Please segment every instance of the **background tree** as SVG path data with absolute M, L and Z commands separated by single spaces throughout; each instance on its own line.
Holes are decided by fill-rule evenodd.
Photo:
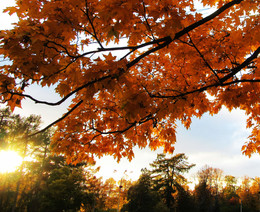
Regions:
M 8 210 L 8 212 L 12 210 L 12 207 L 14 203 L 14 199 L 16 194 L 16 185 L 18 180 L 16 171 L 13 173 L 0 173 L 0 207 L 2 211 L 7 212 Z
M 229 109 L 240 108 L 248 114 L 247 127 L 252 128 L 252 133 L 242 150 L 244 154 L 249 155 L 259 151 L 259 59 L 259 0 L 237 0 L 225 1 L 201 0 L 204 6 L 216 8 L 213 13 L 205 17 L 196 10 L 196 1 L 140 0 L 123 1 L 113 0 L 71 0 L 59 1 L 21 0 L 16 2 L 16 6 L 8 8 L 5 12 L 18 15 L 18 20 L 13 29 L 0 31 L 0 53 L 4 58 L 0 65 L 0 100 L 11 108 L 20 107 L 22 99 L 29 99 L 38 104 L 53 106 L 61 105 L 71 96 L 71 104 L 64 116 L 47 126 L 46 129 L 55 124 L 58 129 L 55 133 L 53 144 L 55 151 L 67 155 L 72 162 L 88 159 L 92 160 L 95 155 L 100 156 L 106 154 L 112 155 L 118 159 L 124 157 L 133 158 L 133 148 L 149 146 L 152 150 L 162 146 L 165 152 L 173 152 L 176 139 L 176 124 L 179 120 L 185 127 L 190 127 L 191 117 L 201 117 L 204 113 L 217 114 L 223 105 Z M 53 85 L 55 92 L 62 98 L 54 102 L 49 102 L 28 94 L 26 89 L 36 84 L 43 87 Z
M 84 177 L 83 170 L 78 168 L 70 168 L 69 166 L 65 166 L 58 169 L 54 169 L 51 173 L 47 181 L 45 186 L 41 192 L 41 198 L 40 211 L 48 211 L 52 212 L 63 211 L 72 211 L 70 210 L 76 211 L 80 209 L 82 203 L 84 203 L 84 182 L 85 182 Z
M 200 183 L 201 182 L 205 182 L 207 186 L 209 186 L 210 189 L 212 194 L 215 196 L 219 194 L 220 190 L 223 186 L 223 180 L 224 176 L 223 174 L 223 170 L 216 168 L 210 167 L 206 165 L 202 169 L 197 172 L 197 177 Z
M 199 185 L 197 189 L 199 190 L 197 194 L 198 194 L 199 208 L 203 208 L 204 211 L 220 211 L 220 192 L 223 186 L 222 183 L 223 175 L 223 171 L 220 169 L 207 166 L 205 166 L 197 173 L 197 177 L 199 181 Z M 211 204 L 213 200 L 214 204 Z M 212 210 L 210 208 L 213 206 Z
M 151 173 L 154 189 L 160 192 L 167 206 L 170 210 L 170 211 L 174 211 L 172 210 L 177 207 L 177 204 L 174 197 L 175 196 L 177 195 L 178 190 L 180 190 L 182 184 L 183 184 L 187 181 L 183 174 L 188 171 L 194 166 L 196 165 L 192 164 L 187 163 L 187 157 L 183 153 L 181 154 L 177 154 L 170 158 L 166 158 L 166 154 L 159 154 L 158 153 L 157 158 L 154 162 L 150 164 L 151 168 L 152 168 Z
M 259 203 L 259 197 L 257 193 L 259 190 L 257 189 L 259 185 L 256 184 L 259 184 L 254 181 L 254 182 L 248 177 L 244 177 L 242 183 L 237 192 L 239 196 L 243 206 L 243 211 L 247 212 L 252 211 L 258 211 Z
M 213 211 L 214 205 L 214 197 L 211 192 L 208 186 L 205 181 L 200 181 L 198 185 L 195 188 L 195 192 L 194 192 L 196 203 L 197 212 L 198 211 L 205 212 L 209 212 Z
M 106 200 L 108 190 L 107 189 L 105 185 L 103 183 L 101 179 L 102 178 L 98 178 L 94 175 L 98 172 L 99 168 L 95 169 L 91 168 L 93 167 L 88 167 L 87 172 L 86 170 L 85 175 L 86 183 L 85 181 L 86 186 L 85 191 L 86 200 L 83 208 L 87 211 L 95 211 L 98 209 L 105 209 L 106 207 L 105 202 L 106 204 L 107 198 Z
M 189 187 L 184 185 L 180 186 L 177 183 L 178 189 L 177 187 L 178 192 L 176 198 L 177 205 L 176 212 L 187 212 L 194 211 L 196 210 L 195 205 L 195 199 L 188 188 Z
M 158 192 L 152 189 L 152 179 L 148 170 L 143 170 L 141 175 L 138 180 L 134 185 L 129 188 L 127 197 L 128 201 L 128 203 L 124 205 L 124 206 L 121 211 L 136 212 L 146 212 L 148 211 L 155 212 L 159 211 L 166 212 L 168 211 L 167 207 L 163 203 Z
M 104 184 L 105 184 L 105 186 L 107 194 L 106 200 L 105 204 L 107 209 L 113 209 L 117 210 L 118 202 L 118 187 L 117 182 L 112 178 L 110 178 L 106 180 Z
M 238 188 L 237 183 L 237 178 L 233 176 L 229 175 L 226 175 L 224 179 L 225 186 L 224 187 L 222 191 L 222 196 L 221 211 L 233 212 L 238 211 L 239 211 L 239 197 L 237 193 Z
M 50 152 L 50 139 L 51 131 L 49 130 L 28 138 L 27 135 L 35 132 L 39 128 L 40 122 L 40 117 L 33 116 L 25 117 L 14 114 L 9 109 L 0 109 L 1 140 L 2 142 L 1 150 L 15 150 L 23 156 L 23 160 L 30 155 L 31 160 L 24 161 L 19 169 L 13 173 L 9 173 L 1 174 L 0 189 L 0 205 L 1 211 L 6 212 L 14 211 L 18 212 L 31 211 L 35 212 L 46 211 L 61 211 L 78 210 L 84 202 L 85 205 L 88 199 L 87 184 L 91 179 L 86 178 L 83 168 L 86 164 L 68 165 L 63 156 L 58 156 Z M 94 171 L 90 173 L 94 176 Z
M 39 130 L 40 125 L 41 121 L 39 116 L 31 115 L 27 117 L 22 117 L 18 114 L 14 114 L 7 108 L 3 108 L 5 109 L 0 109 L 0 118 L 1 134 L 0 138 L 1 146 L 1 150 L 13 150 L 19 153 L 22 157 L 22 165 L 16 173 L 17 177 L 16 188 L 13 192 L 14 193 L 12 211 L 16 211 L 15 210 L 18 200 L 21 208 L 25 206 L 21 198 L 20 201 L 19 198 L 25 195 L 40 182 L 40 178 L 36 175 L 41 175 L 40 168 L 45 159 L 47 151 L 46 149 L 50 142 L 50 129 L 44 132 L 31 137 L 27 137 L 28 135 L 33 133 Z M 37 163 L 26 161 L 25 162 L 25 158 L 29 156 L 36 160 L 40 157 L 39 165 L 36 165 Z M 35 166 L 34 169 L 34 173 L 32 173 L 31 165 Z M 31 182 L 29 184 L 24 182 Z

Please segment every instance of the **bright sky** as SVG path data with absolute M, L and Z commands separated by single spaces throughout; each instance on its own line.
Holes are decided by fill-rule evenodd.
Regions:
M 201 119 L 194 119 L 190 129 L 186 130 L 181 126 L 178 127 L 176 149 L 174 153 L 184 153 L 188 156 L 189 162 L 197 165 L 190 172 L 190 177 L 194 174 L 206 164 L 213 167 L 222 169 L 226 175 L 233 175 L 239 177 L 246 175 L 250 177 L 260 176 L 260 155 L 253 155 L 250 159 L 241 154 L 241 147 L 251 131 L 246 128 L 246 116 L 242 111 L 238 110 L 229 112 L 224 108 L 219 114 L 213 117 L 205 114 Z M 123 158 L 119 164 L 110 157 L 105 157 L 97 161 L 97 165 L 101 166 L 100 174 L 106 179 L 112 177 L 118 180 L 125 175 L 136 180 L 140 174 L 140 170 L 145 167 L 149 168 L 149 164 L 156 159 L 157 153 L 161 153 L 161 150 L 153 152 L 148 149 L 136 149 L 135 154 L 135 158 L 130 162 Z M 65 112 L 69 102 L 63 107 L 50 107 L 34 104 L 29 101 L 24 101 L 22 105 L 24 110 L 15 110 L 25 116 L 32 114 L 36 114 L 41 115 L 45 126 L 61 116 Z M 0 5 L 0 29 L 11 28 L 10 22 L 14 21 L 15 17 L 10 18 L 7 14 L 2 14 L 2 9 L 6 6 L 13 4 L 13 0 L 1 0 Z M 49 89 L 41 89 L 36 86 L 26 92 L 34 96 L 39 96 L 43 99 L 51 101 L 60 98 Z M 123 173 L 127 170 L 126 174 Z

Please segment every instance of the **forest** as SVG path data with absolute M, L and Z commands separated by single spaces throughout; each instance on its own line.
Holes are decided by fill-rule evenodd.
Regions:
M 202 167 L 194 177 L 192 183 L 185 175 L 196 165 L 189 162 L 187 157 L 184 153 L 174 154 L 167 158 L 165 154 L 158 154 L 148 169 L 144 167 L 138 180 L 134 182 L 130 179 L 124 178 L 117 182 L 112 178 L 105 180 L 100 177 L 95 177 L 100 167 L 95 167 L 93 163 L 79 163 L 75 165 L 66 163 L 65 157 L 51 152 L 52 147 L 50 142 L 52 131 L 50 130 L 24 140 L 20 139 L 24 134 L 33 133 L 38 130 L 42 119 L 38 116 L 32 115 L 28 117 L 22 117 L 11 112 L 8 108 L 0 109 L 0 142 L 2 150 L 15 150 L 23 157 L 24 161 L 14 172 L 0 172 L 0 207 L 3 212 L 72 212 L 110 212 L 114 211 L 129 212 L 145 212 L 149 211 L 176 212 L 196 211 L 201 212 L 231 212 L 235 211 L 256 212 L 260 210 L 260 177 L 251 178 L 247 177 L 237 177 L 229 175 L 225 175 L 221 169 L 207 166 Z M 30 160 L 24 160 L 29 156 Z M 193 182 L 195 187 L 190 186 Z

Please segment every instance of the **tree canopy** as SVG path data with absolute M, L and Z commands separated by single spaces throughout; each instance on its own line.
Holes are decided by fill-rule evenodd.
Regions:
M 29 99 L 38 104 L 53 106 L 63 104 L 69 97 L 73 98 L 67 112 L 59 119 L 46 127 L 57 126 L 52 145 L 56 152 L 67 155 L 71 162 L 93 159 L 94 155 L 99 157 L 105 154 L 113 155 L 117 159 L 123 157 L 134 158 L 133 147 L 137 146 L 141 148 L 148 146 L 152 149 L 163 147 L 165 152 L 173 152 L 176 139 L 176 122 L 180 121 L 187 129 L 190 125 L 192 117 L 201 117 L 204 113 L 217 114 L 223 105 L 230 110 L 237 108 L 244 110 L 248 116 L 247 127 L 252 128 L 252 133 L 242 148 L 243 153 L 249 156 L 254 153 L 260 153 L 260 116 L 260 94 L 259 48 L 260 29 L 259 12 L 260 6 L 258 0 L 225 0 L 221 1 L 205 0 L 201 1 L 204 6 L 216 8 L 213 13 L 205 16 L 196 10 L 196 1 L 176 0 L 65 0 L 18 0 L 16 6 L 5 9 L 10 14 L 17 14 L 19 19 L 13 29 L 0 31 L 0 53 L 5 59 L 0 64 L 0 101 L 13 109 L 20 106 L 23 99 Z M 61 98 L 55 102 L 49 102 L 41 99 L 41 96 L 29 96 L 26 89 L 35 84 L 42 86 L 55 86 L 55 91 Z
M 188 172 L 191 168 L 195 166 L 195 164 L 189 164 L 187 156 L 183 153 L 182 153 L 174 155 L 170 158 L 166 158 L 166 154 L 159 154 L 157 155 L 157 159 L 150 164 L 152 168 L 151 172 L 151 176 L 153 180 L 154 185 L 154 189 L 160 192 L 162 198 L 164 199 L 167 206 L 170 210 L 171 212 L 176 206 L 175 196 L 178 191 L 182 191 L 183 189 L 181 185 L 188 181 L 187 180 L 184 176 L 183 174 Z

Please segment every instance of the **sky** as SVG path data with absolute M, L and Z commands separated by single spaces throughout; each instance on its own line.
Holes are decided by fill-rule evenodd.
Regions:
M 250 158 L 242 155 L 241 150 L 242 145 L 247 139 L 251 130 L 246 128 L 246 116 L 242 110 L 235 110 L 231 112 L 224 108 L 219 113 L 213 117 L 205 113 L 201 119 L 195 118 L 192 123 L 190 129 L 186 130 L 182 125 L 178 125 L 177 132 L 177 142 L 175 146 L 175 150 L 173 154 L 181 153 L 185 153 L 190 163 L 196 164 L 196 166 L 190 170 L 188 178 L 192 178 L 201 169 L 206 165 L 223 170 L 225 175 L 232 175 L 238 177 L 246 176 L 251 177 L 260 176 L 260 155 L 254 155 Z M 147 148 L 143 149 L 135 149 L 135 158 L 130 162 L 123 158 L 118 164 L 112 157 L 107 156 L 97 160 L 97 166 L 101 167 L 100 171 L 98 175 L 105 179 L 112 177 L 116 180 L 120 180 L 122 177 L 137 180 L 140 174 L 141 168 L 150 168 L 149 164 L 153 162 L 156 158 L 158 153 L 162 153 L 162 148 L 156 151 L 152 151 Z M 43 122 L 43 127 L 54 121 L 65 113 L 70 100 L 64 103 L 66 105 L 53 107 L 35 104 L 29 100 L 22 102 L 22 109 L 15 110 L 15 112 L 27 117 L 31 114 L 41 115 Z M 53 87 L 49 88 L 41 88 L 34 85 L 32 89 L 26 90 L 27 94 L 42 98 L 42 100 L 55 101 L 60 98 L 52 91 Z M 8 29 L 12 27 L 11 23 L 16 20 L 16 16 L 10 16 L 2 13 L 3 8 L 13 4 L 14 0 L 1 0 L 0 5 L 0 29 Z

